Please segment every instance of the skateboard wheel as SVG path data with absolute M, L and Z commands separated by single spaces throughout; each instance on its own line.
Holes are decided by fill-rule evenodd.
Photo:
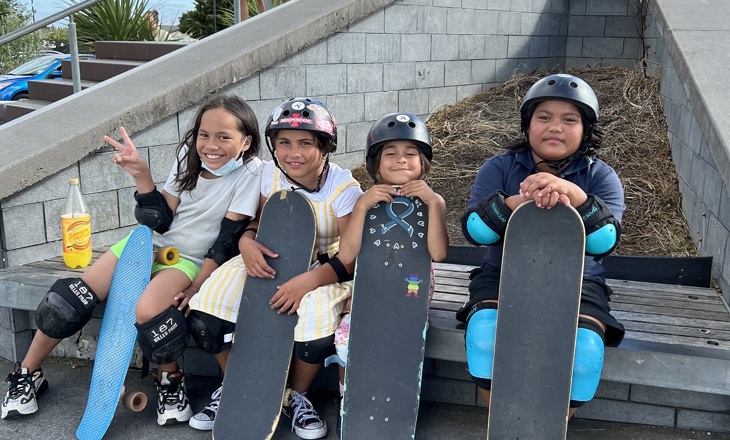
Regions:
M 172 265 L 176 264 L 179 260 L 179 251 L 174 247 L 164 247 L 157 250 L 156 259 L 158 263 L 165 265 Z
M 125 408 L 131 410 L 135 412 L 140 412 L 146 407 L 148 399 L 145 393 L 140 391 L 131 391 L 125 393 L 122 397 L 122 403 Z

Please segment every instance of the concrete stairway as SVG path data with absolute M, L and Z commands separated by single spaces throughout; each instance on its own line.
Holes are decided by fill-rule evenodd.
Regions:
M 126 41 L 100 41 L 95 44 L 96 54 L 96 59 L 79 60 L 82 90 L 139 66 L 149 61 L 167 54 L 188 44 L 180 42 Z M 0 101 L 0 124 L 8 122 L 73 94 L 73 83 L 71 77 L 71 61 L 62 61 L 62 78 L 33 81 L 29 81 L 28 88 L 29 99 L 22 101 Z

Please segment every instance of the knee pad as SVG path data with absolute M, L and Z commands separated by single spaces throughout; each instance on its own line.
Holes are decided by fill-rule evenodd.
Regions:
M 334 333 L 333 335 L 311 341 L 303 342 L 295 342 L 295 346 L 294 353 L 296 358 L 310 364 L 318 364 L 322 363 L 330 356 L 336 353 L 334 342 Z
M 138 341 L 141 349 L 146 359 L 158 365 L 169 363 L 179 358 L 186 348 L 189 337 L 189 328 L 187 320 L 183 313 L 174 307 L 170 307 L 144 324 L 135 323 L 138 333 Z
M 231 347 L 232 339 L 232 334 L 235 327 L 234 323 L 219 318 L 204 312 L 193 310 L 188 317 L 188 322 L 190 326 L 190 333 L 197 346 L 207 353 L 213 354 L 217 354 Z
M 492 374 L 496 332 L 497 312 L 495 303 L 478 303 L 472 310 L 467 320 L 465 335 L 465 340 L 467 360 L 469 371 L 473 378 L 478 379 L 492 379 Z
M 604 350 L 603 331 L 595 322 L 584 318 L 580 318 L 576 339 L 575 353 L 573 367 L 571 397 L 572 407 L 577 407 L 576 402 L 585 402 L 591 400 L 594 396 L 600 380 L 604 358 Z
M 63 339 L 76 333 L 90 320 L 93 310 L 99 299 L 93 290 L 80 278 L 65 278 L 55 282 L 39 305 L 36 311 L 36 318 L 38 329 L 48 336 L 55 339 Z

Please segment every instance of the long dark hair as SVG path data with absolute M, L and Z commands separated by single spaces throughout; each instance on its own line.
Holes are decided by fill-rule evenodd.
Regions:
M 251 142 L 249 147 L 242 155 L 244 163 L 258 155 L 260 142 L 260 138 L 257 119 L 251 107 L 239 97 L 231 95 L 217 95 L 208 99 L 199 109 L 194 119 L 193 127 L 186 133 L 176 149 L 178 159 L 177 166 L 177 175 L 175 179 L 179 191 L 192 191 L 196 186 L 199 175 L 203 171 L 202 161 L 197 152 L 196 145 L 197 138 L 203 114 L 209 110 L 219 108 L 226 110 L 237 120 L 237 127 L 244 137 L 251 136 Z

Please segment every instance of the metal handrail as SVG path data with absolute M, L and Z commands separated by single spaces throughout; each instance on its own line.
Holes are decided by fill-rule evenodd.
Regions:
M 23 27 L 4 36 L 0 37 L 0 46 L 4 45 L 28 34 L 54 23 L 100 2 L 104 0 L 86 0 L 84 1 L 45 18 Z
M 74 94 L 81 90 L 80 82 L 79 69 L 78 47 L 76 35 L 76 28 L 72 15 L 96 4 L 104 0 L 85 0 L 50 16 L 23 27 L 0 38 L 0 46 L 4 45 L 56 22 L 68 17 L 69 21 L 69 41 L 73 87 Z

